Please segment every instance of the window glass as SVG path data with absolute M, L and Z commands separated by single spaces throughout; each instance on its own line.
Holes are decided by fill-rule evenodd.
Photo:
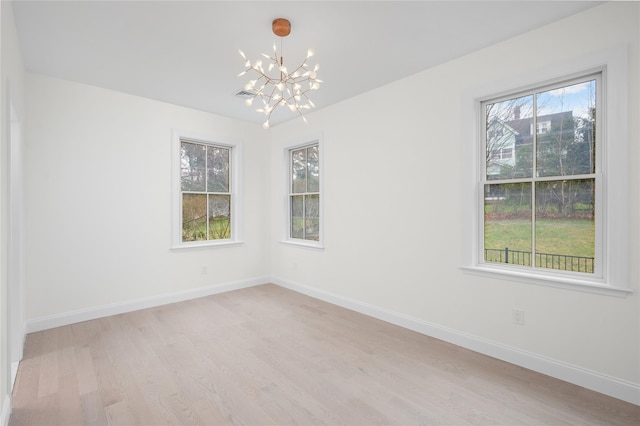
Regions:
M 530 92 L 483 103 L 485 122 L 484 142 L 485 146 L 484 172 L 483 235 L 483 262 L 593 274 L 596 267 L 596 189 L 600 183 L 596 174 L 596 100 L 598 75 L 534 90 Z
M 310 241 L 319 241 L 320 237 L 320 155 L 318 143 L 307 146 L 293 149 L 289 151 L 290 165 L 290 177 L 289 212 L 290 216 L 289 229 L 289 238 Z
M 182 201 L 182 242 L 205 241 L 231 239 L 231 211 L 230 172 L 231 148 L 181 140 L 180 165 Z
M 183 191 L 204 191 L 205 187 L 206 149 L 204 145 L 183 142 L 181 145 L 181 187 Z
M 531 148 L 532 140 L 531 127 L 533 119 L 533 96 L 529 95 L 486 104 L 486 168 L 486 180 L 523 177 L 532 177 L 532 152 Z M 503 154 L 510 151 L 510 155 Z
M 560 176 L 595 173 L 594 133 L 596 84 L 595 79 L 585 82 L 536 93 L 537 103 L 536 121 L 545 131 L 538 131 L 536 147 L 537 167 L 537 176 Z

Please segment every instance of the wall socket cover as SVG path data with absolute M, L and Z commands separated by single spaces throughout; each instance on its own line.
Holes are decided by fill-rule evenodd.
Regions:
M 512 323 L 520 325 L 524 325 L 524 310 L 514 309 L 512 311 Z

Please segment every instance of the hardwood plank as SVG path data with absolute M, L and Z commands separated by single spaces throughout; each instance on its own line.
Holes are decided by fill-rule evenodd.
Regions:
M 60 392 L 58 393 L 59 415 L 60 425 L 82 425 L 83 423 L 82 401 L 79 395 L 78 388 L 77 378 L 75 374 L 70 374 L 60 378 Z
M 81 395 L 91 394 L 99 390 L 99 388 L 96 376 L 96 372 L 90 350 L 91 349 L 87 346 L 76 347 L 74 353 L 76 367 L 78 387 L 78 393 Z
M 108 422 L 104 406 L 100 396 L 100 393 L 97 389 L 96 391 L 80 394 L 83 424 L 88 425 L 107 425 Z
M 58 330 L 54 330 L 50 333 L 45 333 L 43 336 L 43 345 L 42 350 L 40 375 L 38 385 L 38 398 L 44 397 L 58 392 L 58 378 L 59 374 L 58 365 L 58 358 L 56 332 Z

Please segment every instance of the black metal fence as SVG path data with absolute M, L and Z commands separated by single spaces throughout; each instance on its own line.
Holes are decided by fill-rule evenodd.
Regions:
M 508 248 L 502 249 L 485 249 L 485 261 L 490 262 L 503 263 L 527 266 L 532 266 L 532 256 L 535 260 L 535 266 L 545 268 L 578 272 L 589 273 L 594 273 L 594 257 L 589 257 L 544 253 L 537 253 L 533 254 L 527 251 L 512 250 Z

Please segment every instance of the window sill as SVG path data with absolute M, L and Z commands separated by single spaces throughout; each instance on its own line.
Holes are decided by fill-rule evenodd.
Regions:
M 615 287 L 597 282 L 580 279 L 580 277 L 536 274 L 523 271 L 477 265 L 478 266 L 463 266 L 459 268 L 465 273 L 492 278 L 513 280 L 529 284 L 539 285 L 570 290 L 585 292 L 618 297 L 625 297 L 633 293 L 631 288 Z
M 195 249 L 218 248 L 240 245 L 244 243 L 243 241 L 231 240 L 226 240 L 224 241 L 219 241 L 213 242 L 209 241 L 203 242 L 185 243 L 177 245 L 173 245 L 170 249 L 172 251 L 178 251 Z
M 280 243 L 295 246 L 312 249 L 320 250 L 324 250 L 324 246 L 321 243 L 317 242 L 307 242 L 303 240 L 281 240 Z

